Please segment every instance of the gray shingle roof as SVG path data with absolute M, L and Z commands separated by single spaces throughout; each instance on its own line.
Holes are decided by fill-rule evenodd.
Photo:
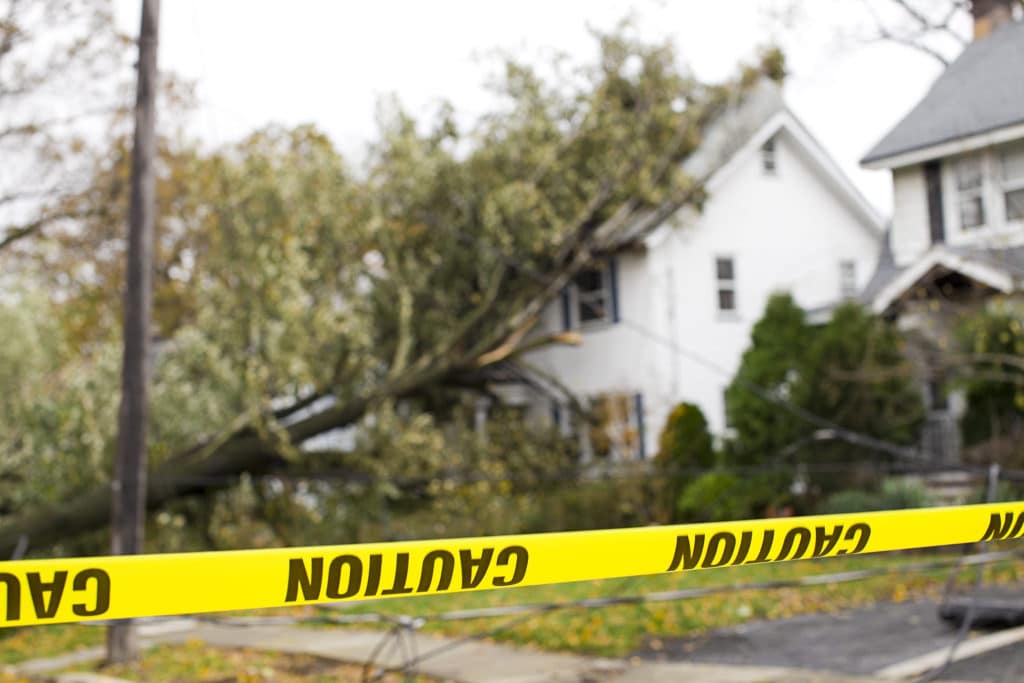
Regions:
M 953 246 L 942 243 L 941 248 L 947 252 L 1002 271 L 1012 278 L 1018 288 L 1024 280 L 1024 246 L 1001 248 L 978 246 Z M 898 277 L 911 265 L 900 267 L 895 264 L 887 233 L 876 270 L 869 282 L 861 293 L 860 298 L 864 304 L 870 306 L 885 287 Z
M 1024 22 L 1013 22 L 999 27 L 990 35 L 969 45 L 935 82 L 925 97 L 863 158 L 862 163 L 869 163 L 1024 122 Z

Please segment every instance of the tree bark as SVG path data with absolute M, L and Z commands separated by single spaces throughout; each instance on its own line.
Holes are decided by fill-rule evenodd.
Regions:
M 118 434 L 113 477 L 111 483 L 111 551 L 114 555 L 138 553 L 142 552 L 146 504 L 146 434 L 147 430 L 153 237 L 156 211 L 155 132 L 159 0 L 143 0 L 139 39 L 138 76 L 131 178 L 126 279 L 124 302 L 124 345 Z M 138 646 L 134 625 L 129 619 L 113 623 L 108 630 L 107 658 L 110 663 L 130 662 L 138 657 Z

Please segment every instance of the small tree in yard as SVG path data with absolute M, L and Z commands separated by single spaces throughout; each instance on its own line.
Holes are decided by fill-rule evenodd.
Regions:
M 807 432 L 807 426 L 793 415 L 758 394 L 754 389 L 768 391 L 782 400 L 791 400 L 794 383 L 799 380 L 803 366 L 802 357 L 813 333 L 804 314 L 789 295 L 776 295 L 769 300 L 762 318 L 753 327 L 750 346 L 744 353 L 739 370 L 726 392 L 726 410 L 737 435 L 728 459 L 734 464 L 759 464 L 770 454 L 795 441 Z
M 844 429 L 894 444 L 911 444 L 917 439 L 923 414 L 923 403 L 904 354 L 904 340 L 892 325 L 875 317 L 854 302 L 836 308 L 829 323 L 817 329 L 807 323 L 803 313 L 789 295 L 777 295 L 769 301 L 764 316 L 754 327 L 751 344 L 727 393 L 727 408 L 738 436 L 727 451 L 727 461 L 740 464 L 764 464 L 783 458 L 786 451 L 821 427 L 797 416 L 798 411 L 810 413 Z M 817 488 L 823 492 L 851 484 L 846 464 L 880 457 L 879 453 L 840 439 L 813 446 L 813 452 L 803 451 L 802 459 L 845 467 L 837 476 L 816 479 Z

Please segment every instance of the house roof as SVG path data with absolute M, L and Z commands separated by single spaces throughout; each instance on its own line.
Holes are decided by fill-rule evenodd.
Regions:
M 1019 124 L 1024 126 L 1024 45 L 1024 22 L 1010 22 L 999 27 L 988 36 L 970 44 L 934 83 L 923 99 L 879 142 L 862 159 L 862 164 L 889 167 L 927 160 L 926 150 L 947 143 L 971 138 Z M 922 152 L 913 159 L 897 159 L 913 152 Z M 946 152 L 936 149 L 930 158 L 944 156 Z
M 687 174 L 700 181 L 707 181 L 733 158 L 766 123 L 785 109 L 779 84 L 763 78 L 749 93 L 728 103 L 723 111 L 703 128 L 701 145 L 682 163 Z M 666 218 L 680 208 L 669 203 L 648 213 L 618 233 L 613 243 L 613 249 L 635 244 L 662 224 Z
M 1020 289 L 1024 279 L 1024 246 L 1005 248 L 995 248 L 940 245 L 933 246 L 925 255 L 904 267 L 899 267 L 895 264 L 889 244 L 886 239 L 875 273 L 861 294 L 861 299 L 877 313 L 885 312 L 899 299 L 938 269 L 960 273 L 995 290 L 1007 293 Z
M 821 178 L 849 205 L 876 234 L 881 232 L 882 222 L 875 210 L 840 169 L 824 148 L 786 106 L 780 84 L 765 78 L 744 97 L 729 104 L 724 111 L 705 127 L 701 144 L 683 163 L 683 170 L 702 183 L 712 194 L 748 152 L 752 153 L 784 128 L 791 134 L 799 148 L 816 168 Z M 681 207 L 677 205 L 666 204 L 633 223 L 616 236 L 613 249 L 636 244 L 650 235 Z

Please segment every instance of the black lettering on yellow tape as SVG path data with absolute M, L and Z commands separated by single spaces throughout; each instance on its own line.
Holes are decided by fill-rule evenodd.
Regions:
M 328 561 L 326 574 L 324 570 L 326 557 L 293 557 L 288 560 L 288 574 L 284 602 L 311 601 L 326 599 L 336 600 L 445 592 L 451 589 L 457 564 L 459 568 L 457 591 L 473 590 L 480 587 L 489 578 L 489 587 L 516 586 L 525 579 L 530 553 L 520 544 L 500 548 L 484 547 L 477 556 L 469 549 L 450 550 L 442 548 L 428 551 L 419 562 L 416 581 L 410 577 L 411 552 L 397 552 L 386 558 L 382 552 L 369 555 L 365 573 L 363 560 L 355 554 L 337 555 Z M 381 591 L 380 584 L 386 561 L 393 570 L 391 585 Z
M 591 580 L 846 555 L 1024 538 L 1024 502 L 953 507 L 576 532 L 318 547 L 0 562 L 0 627 L 264 608 L 310 602 L 373 599 Z M 161 590 L 168 585 L 189 586 L 183 591 Z
M 991 513 L 988 527 L 980 540 L 981 542 L 990 541 L 1012 539 L 1020 538 L 1024 529 L 1024 512 L 1017 513 L 1016 515 L 1012 512 L 1007 512 L 1003 513 Z
M 840 525 L 793 526 L 782 536 L 781 545 L 777 552 L 773 553 L 776 537 L 775 530 L 769 528 L 761 530 L 721 531 L 708 536 L 703 533 L 677 535 L 673 557 L 666 571 L 671 572 L 696 569 L 813 558 L 835 555 L 856 554 L 863 552 L 871 536 L 871 527 L 868 523 L 858 522 L 848 526 Z M 750 557 L 751 547 L 758 548 L 756 556 Z
M 54 618 L 65 595 L 68 576 L 68 571 L 56 570 L 45 580 L 41 572 L 26 572 L 23 578 L 12 573 L 0 572 L 0 579 L 6 594 L 4 621 L 19 621 L 22 617 L 22 586 L 26 585 L 36 621 Z M 76 601 L 70 605 L 74 614 L 81 617 L 99 617 L 109 609 L 111 587 L 110 576 L 101 568 L 87 568 L 77 572 L 72 581 L 69 597 Z

